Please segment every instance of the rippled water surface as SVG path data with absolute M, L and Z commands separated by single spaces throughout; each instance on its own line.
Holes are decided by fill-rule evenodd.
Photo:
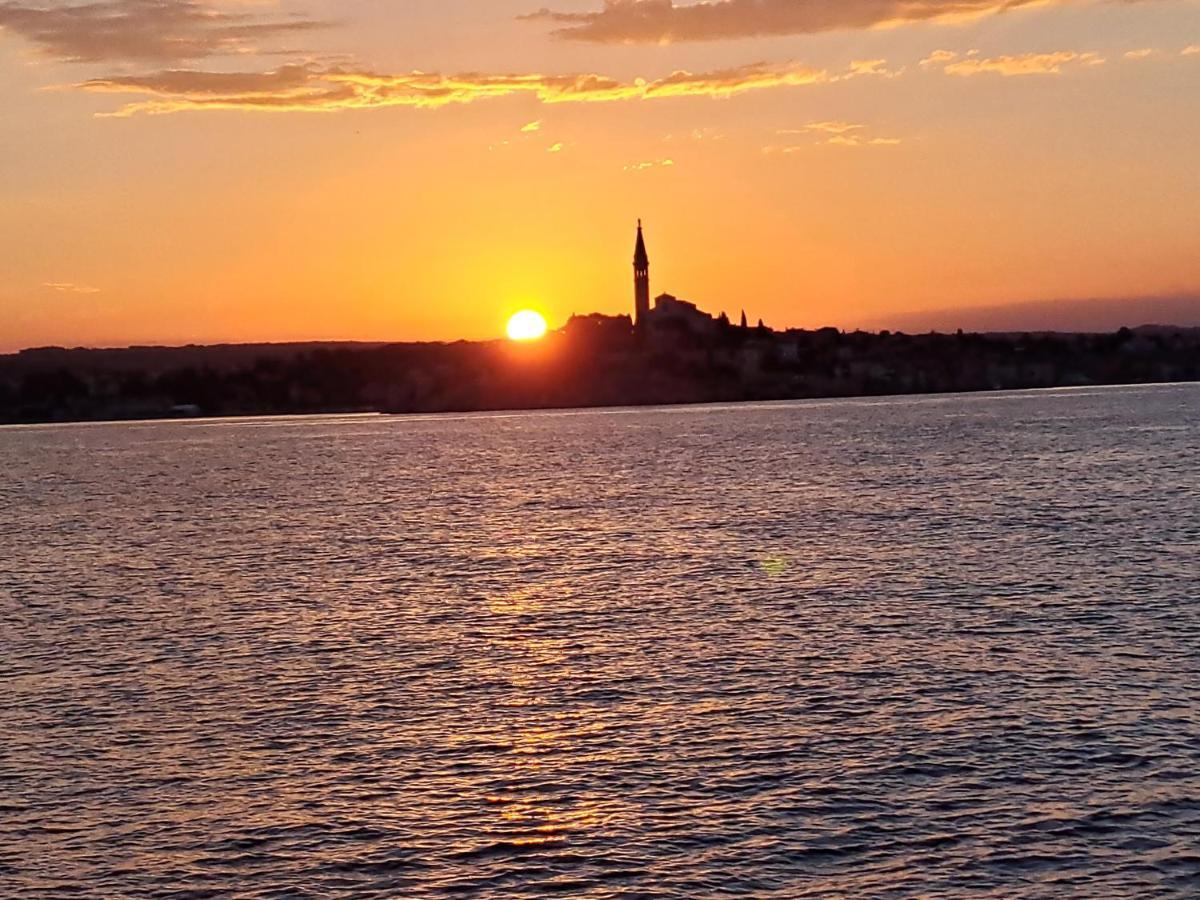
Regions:
M 828 895 L 1195 896 L 1200 888 L 1200 387 L 1162 387 L 634 411 L 407 418 L 358 417 L 0 429 L 0 894 L 52 896 L 359 896 L 798 897 Z

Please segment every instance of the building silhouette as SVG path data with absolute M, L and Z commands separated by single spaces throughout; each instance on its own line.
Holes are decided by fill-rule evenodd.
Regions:
M 635 315 L 634 320 L 635 326 L 640 329 L 645 327 L 650 306 L 649 260 L 645 244 L 641 220 L 639 218 L 634 258 Z
M 639 218 L 634 257 L 634 293 L 635 297 L 634 322 L 636 331 L 645 337 L 647 333 L 658 334 L 664 332 L 689 332 L 701 334 L 709 334 L 719 327 L 719 320 L 699 309 L 695 304 L 680 299 L 668 293 L 658 295 L 651 306 L 649 275 L 649 262 L 642 222 Z

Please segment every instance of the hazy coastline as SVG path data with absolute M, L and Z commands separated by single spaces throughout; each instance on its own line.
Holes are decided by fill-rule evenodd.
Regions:
M 532 346 L 499 341 L 414 344 L 305 343 L 99 349 L 40 348 L 0 357 L 0 424 L 353 412 L 418 413 L 633 406 L 987 391 L 991 390 L 1200 381 L 1200 329 L 1149 326 L 1110 334 L 922 334 L 788 330 L 722 325 L 707 333 L 665 328 L 646 336 L 630 328 L 628 317 L 576 317 L 564 328 Z

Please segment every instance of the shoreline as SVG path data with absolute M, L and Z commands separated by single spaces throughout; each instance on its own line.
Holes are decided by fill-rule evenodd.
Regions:
M 504 418 L 535 414 L 573 414 L 699 410 L 707 408 L 715 410 L 757 407 L 782 407 L 795 404 L 827 405 L 843 402 L 905 400 L 930 400 L 971 397 L 1154 388 L 1200 386 L 1200 379 L 1177 381 L 1123 382 L 922 392 L 808 396 L 803 397 L 634 404 L 604 404 L 577 406 L 501 407 L 492 408 L 397 411 L 358 409 L 296 412 L 161 416 L 157 417 L 43 420 L 16 422 L 0 422 L 0 430 L 125 425 L 250 423 L 256 421 L 284 422 L 317 419 L 379 419 L 384 420 L 470 418 Z
M 565 328 L 533 343 L 394 344 L 363 348 L 334 345 L 132 348 L 124 351 L 46 350 L 0 359 L 0 423 L 39 424 L 98 421 L 179 420 L 239 416 L 377 413 L 394 415 L 659 406 L 968 393 L 1045 388 L 1200 381 L 1200 330 L 1149 328 L 1102 335 L 997 335 L 841 332 L 836 329 L 780 332 L 720 324 L 702 328 L 671 322 L 643 330 L 632 329 L 627 318 L 577 317 Z

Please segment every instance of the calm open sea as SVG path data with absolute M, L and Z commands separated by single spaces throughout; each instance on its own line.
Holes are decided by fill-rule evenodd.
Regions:
M 53 896 L 662 897 L 950 896 L 1194 896 L 1200 892 L 1200 386 L 1157 387 L 647 410 L 392 418 L 344 417 L 0 429 L 0 894 Z

